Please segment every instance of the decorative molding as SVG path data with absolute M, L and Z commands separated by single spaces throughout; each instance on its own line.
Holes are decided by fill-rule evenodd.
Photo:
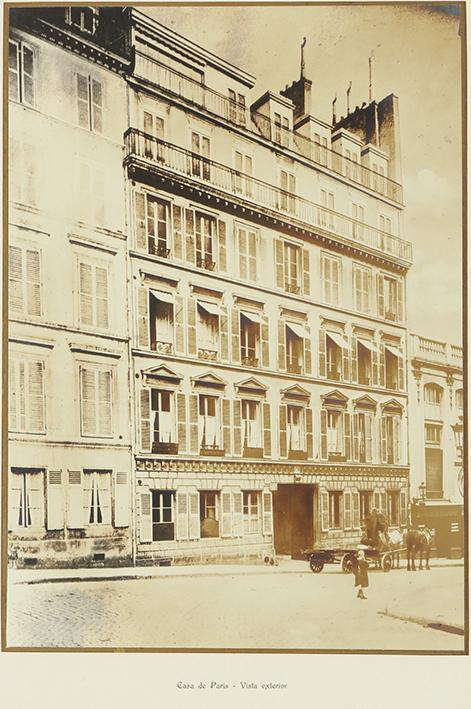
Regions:
M 191 378 L 194 387 L 202 386 L 203 387 L 211 387 L 221 389 L 227 387 L 227 381 L 221 378 L 217 375 L 209 371 L 195 377 Z
M 353 400 L 353 405 L 355 409 L 376 409 L 378 403 L 368 395 L 364 395 Z
M 203 286 L 196 284 L 190 283 L 190 289 L 194 294 L 212 297 L 221 300 L 224 294 L 224 291 L 213 289 L 208 288 L 207 286 Z
M 84 247 L 105 252 L 114 255 L 118 254 L 118 250 L 117 248 L 105 245 L 99 242 L 84 238 L 71 233 L 72 234 L 68 234 L 68 238 L 71 243 Z
M 159 285 L 160 284 L 174 288 L 178 287 L 179 280 L 153 274 L 141 268 L 139 269 L 140 281 L 141 283 L 150 285 L 153 284 Z
M 10 342 L 19 344 L 23 344 L 41 347 L 51 349 L 53 349 L 55 345 L 55 341 L 51 340 L 38 339 L 25 336 L 17 335 L 19 336 L 13 335 L 8 338 Z
M 101 348 L 94 346 L 90 346 L 83 344 L 69 343 L 70 352 L 100 356 L 107 357 L 117 359 L 121 358 L 122 353 L 110 350 L 105 348 Z
M 179 375 L 169 368 L 163 364 L 161 365 L 141 372 L 144 383 L 149 383 L 163 381 L 178 383 L 182 380 L 183 376 Z
M 243 390 L 252 392 L 264 396 L 269 388 L 254 378 L 250 378 L 234 384 L 235 390 Z
M 311 393 L 299 385 L 295 385 L 280 391 L 281 396 L 284 400 L 289 399 L 300 400 L 298 399 L 306 400 L 310 399 Z

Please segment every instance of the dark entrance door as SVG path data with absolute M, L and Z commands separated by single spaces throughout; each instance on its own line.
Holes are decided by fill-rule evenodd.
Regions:
M 274 526 L 274 541 L 276 554 L 290 555 L 294 558 L 301 558 L 301 552 L 313 546 L 314 542 L 314 485 L 279 485 L 273 496 Z

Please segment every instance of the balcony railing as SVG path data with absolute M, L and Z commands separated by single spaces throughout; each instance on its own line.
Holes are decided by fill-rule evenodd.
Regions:
M 134 75 L 187 102 L 204 109 L 208 112 L 231 123 L 242 127 L 272 142 L 289 149 L 318 165 L 322 166 L 356 183 L 366 187 L 397 202 L 402 204 L 402 185 L 347 157 L 300 134 L 287 129 L 271 121 L 269 117 L 247 108 L 244 104 L 234 101 L 216 91 L 205 86 L 200 82 L 174 70 L 140 52 L 136 52 Z
M 365 246 L 408 262 L 412 260 L 412 248 L 410 243 L 370 225 L 366 225 L 351 218 L 221 164 L 180 147 L 152 137 L 132 127 L 125 132 L 125 160 L 137 159 L 161 169 L 163 167 L 172 173 L 182 175 L 201 183 L 208 184 L 217 189 L 237 197 L 243 197 L 244 201 L 277 213 L 281 213 L 306 225 Z M 251 195 L 241 194 L 240 187 L 241 177 L 251 184 Z M 152 152 L 153 157 L 149 157 L 145 147 L 149 141 L 153 141 L 155 148 Z M 205 169 L 194 171 L 194 162 L 202 163 Z
M 423 337 L 416 335 L 412 335 L 412 355 L 415 357 L 433 361 L 439 363 L 450 365 L 457 367 L 462 367 L 463 359 L 463 352 L 462 347 Z

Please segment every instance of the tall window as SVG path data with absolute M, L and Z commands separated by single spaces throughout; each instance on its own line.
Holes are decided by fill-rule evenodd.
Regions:
M 359 494 L 360 494 L 360 519 L 362 523 L 367 519 L 373 507 L 372 501 L 373 495 L 373 490 L 361 490 Z
M 163 353 L 172 353 L 174 342 L 174 310 L 173 297 L 171 294 L 161 291 L 156 291 L 150 290 L 150 335 L 151 349 Z
M 333 212 L 335 205 L 334 194 L 324 189 L 320 189 L 321 199 L 321 205 L 324 208 L 320 210 L 320 222 L 321 226 L 325 227 L 331 230 L 335 229 L 335 216 Z
M 387 492 L 387 496 L 388 520 L 390 525 L 395 526 L 400 525 L 400 494 L 399 490 L 391 490 Z
M 252 157 L 239 151 L 235 151 L 235 169 L 237 173 L 235 176 L 235 187 L 237 192 L 250 197 L 253 193 L 253 185 L 252 181 L 253 171 L 253 161 Z
M 9 282 L 9 310 L 11 315 L 30 316 L 41 316 L 41 285 L 40 252 L 35 248 L 22 247 L 10 245 L 9 250 L 8 266 Z
M 287 405 L 287 435 L 288 451 L 305 451 L 305 445 L 304 411 L 303 407 L 291 405 Z
M 209 161 L 210 153 L 210 139 L 207 137 L 195 131 L 192 131 L 191 136 L 191 149 L 193 154 L 192 161 L 192 175 L 206 180 L 210 180 L 210 165 Z
M 72 6 L 65 9 L 66 22 L 71 25 L 81 30 L 90 34 L 94 34 L 98 19 L 98 8 L 90 7 L 82 7 Z
M 101 166 L 81 161 L 78 167 L 78 217 L 80 221 L 99 226 L 105 225 L 105 174 Z
M 435 406 L 440 406 L 442 400 L 443 390 L 441 386 L 431 383 L 424 386 L 425 403 Z
M 326 349 L 327 371 L 327 378 L 337 381 L 341 380 L 342 376 L 342 353 L 343 349 L 347 344 L 339 333 L 329 332 L 326 335 Z
M 198 323 L 198 332 L 197 336 L 198 346 L 198 356 L 205 359 L 216 359 L 219 352 L 219 310 L 216 304 L 201 301 L 197 303 Z
M 14 432 L 45 433 L 45 362 L 10 357 L 9 366 L 9 430 Z
M 164 139 L 164 120 L 159 116 L 154 115 L 148 111 L 144 111 L 143 116 L 143 122 L 144 132 L 146 136 L 144 140 L 144 145 L 145 157 L 159 159 L 162 155 L 163 146 L 157 142 Z M 152 138 L 146 137 L 151 136 Z
M 220 533 L 219 527 L 220 513 L 220 493 L 213 491 L 199 491 L 200 517 L 200 534 L 201 538 L 215 537 L 219 537 Z
M 314 136 L 314 161 L 319 164 L 326 165 L 328 164 L 328 143 L 327 138 L 315 133 Z
M 165 452 L 166 444 L 172 443 L 176 443 L 176 433 L 174 403 L 174 393 L 167 390 L 151 389 L 151 406 L 153 418 L 153 437 L 152 452 Z
M 258 367 L 259 363 L 260 335 L 260 320 L 257 314 L 249 312 L 240 312 L 240 339 L 241 361 L 243 365 Z
M 11 468 L 11 502 L 10 513 L 12 517 L 9 522 L 14 529 L 23 530 L 30 528 L 40 528 L 44 527 L 44 471 L 30 468 Z
M 33 106 L 35 98 L 35 88 L 34 83 L 35 75 L 34 54 L 32 49 L 25 43 L 19 41 L 9 40 L 9 61 L 8 65 L 9 87 L 9 99 L 20 102 L 27 105 Z
M 338 305 L 340 301 L 341 266 L 341 261 L 339 258 L 323 253 L 321 255 L 321 272 L 323 299 L 327 303 L 334 305 Z
M 84 470 L 83 483 L 83 487 L 85 511 L 85 518 L 89 526 L 111 525 L 111 471 L 103 470 Z
M 430 424 L 425 424 L 425 469 L 426 497 L 429 499 L 439 499 L 443 497 L 443 472 L 442 425 Z
M 237 93 L 234 90 L 230 89 L 228 90 L 229 96 L 229 120 L 233 123 L 240 125 L 245 126 L 246 122 L 246 106 L 245 97 L 243 94 Z
M 464 407 L 463 400 L 463 389 L 457 389 L 455 393 L 455 403 L 457 408 L 461 410 L 463 410 L 463 405 Z
M 108 302 L 109 298 L 108 289 L 108 268 L 103 265 L 98 265 L 86 262 L 79 262 L 79 318 L 82 325 L 95 327 L 103 329 L 108 329 L 109 325 L 108 310 L 109 307 Z
M 341 517 L 342 501 L 343 493 L 340 491 L 329 491 L 329 529 L 337 529 L 341 528 Z
M 218 397 L 206 395 L 199 395 L 199 421 L 198 419 L 200 448 L 203 449 L 219 449 L 221 444 L 221 435 L 220 416 L 219 412 L 220 406 L 220 402 Z
M 12 137 L 9 141 L 9 173 L 8 177 L 9 197 L 11 201 L 33 206 L 37 204 L 38 200 L 38 169 L 37 146 L 29 143 L 24 140 L 19 140 Z
M 385 315 L 386 319 L 396 321 L 400 319 L 400 315 L 398 305 L 398 283 L 396 279 L 387 277 L 384 277 L 383 281 L 384 285 L 384 293 Z
M 78 120 L 79 126 L 94 132 L 102 133 L 103 109 L 103 94 L 101 82 L 88 75 L 77 74 L 77 102 Z
M 358 427 L 357 431 L 354 430 L 354 447 L 355 445 L 355 435 L 358 435 L 358 461 L 363 463 L 372 461 L 373 435 L 374 427 L 374 417 L 372 413 L 368 412 L 359 412 L 354 415 L 354 426 Z
M 371 269 L 357 265 L 353 265 L 353 272 L 354 305 L 355 309 L 360 312 L 369 313 L 371 309 L 372 276 Z
M 216 221 L 213 217 L 196 213 L 196 266 L 212 271 L 216 268 L 215 257 L 216 231 Z
M 352 226 L 352 235 L 354 239 L 362 239 L 364 235 L 364 228 L 363 226 L 365 218 L 364 213 L 364 207 L 361 205 L 352 202 L 352 215 L 353 219 Z
M 175 492 L 164 490 L 152 490 L 152 537 L 153 541 L 160 541 L 173 540 L 175 537 L 174 521 L 175 515 Z
M 288 372 L 293 373 L 302 373 L 304 362 L 304 331 L 301 325 L 288 322 L 290 323 L 286 323 L 285 331 L 286 347 L 286 367 Z
M 385 345 L 385 366 L 386 388 L 397 390 L 399 387 L 399 360 L 402 359 L 402 355 L 398 349 L 390 345 Z
M 392 248 L 392 241 L 391 237 L 392 233 L 392 219 L 383 215 L 380 215 L 379 219 L 380 223 L 380 229 L 382 233 L 380 235 L 380 247 L 387 252 L 391 252 Z M 379 192 L 379 183 L 377 182 L 374 189 Z
M 280 175 L 280 185 L 281 189 L 280 198 L 280 209 L 294 214 L 296 210 L 296 179 L 295 175 L 284 170 L 281 170 Z
M 302 257 L 302 251 L 300 247 L 287 241 L 283 242 L 284 256 L 284 267 L 285 289 L 289 292 L 299 294 L 301 289 Z
M 157 198 L 147 194 L 146 207 L 148 246 L 149 253 L 166 258 L 168 258 L 170 251 L 168 242 L 169 224 L 170 219 L 169 214 L 169 204 L 163 200 Z
M 259 236 L 258 232 L 248 227 L 237 225 L 236 229 L 237 243 L 239 255 L 239 276 L 243 279 L 247 279 L 251 281 L 256 281 L 258 276 L 258 266 Z
M 357 351 L 358 373 L 358 384 L 370 385 L 372 382 L 371 369 L 372 371 L 372 365 L 371 346 L 369 342 L 365 340 L 357 339 Z
M 244 448 L 258 449 L 262 448 L 260 407 L 260 402 L 249 400 L 242 400 L 242 405 L 241 409 L 242 413 L 242 439 Z
M 401 418 L 397 415 L 388 415 L 390 414 L 381 416 L 381 440 L 382 462 L 389 464 L 397 464 L 400 462 L 401 452 Z
M 244 534 L 248 534 L 259 533 L 261 530 L 260 492 L 248 491 L 243 491 L 243 508 L 244 530 Z
M 274 115 L 274 142 L 278 143 L 285 147 L 289 146 L 289 119 L 275 112 Z
M 343 453 L 343 427 L 342 422 L 343 416 L 342 412 L 333 410 L 328 410 L 327 415 L 327 443 L 328 453 L 331 454 L 338 455 Z
M 93 368 L 80 367 L 81 414 L 81 432 L 83 436 L 109 437 L 112 436 L 112 374 L 111 370 L 101 370 Z

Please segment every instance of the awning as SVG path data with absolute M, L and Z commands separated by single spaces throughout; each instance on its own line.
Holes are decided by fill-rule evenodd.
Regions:
M 385 347 L 390 353 L 399 358 L 402 358 L 403 356 L 402 352 L 400 352 L 397 348 L 392 345 L 386 343 L 385 346 Z
M 213 315 L 219 316 L 220 312 L 219 307 L 215 304 L 207 302 L 202 301 L 198 301 L 198 307 L 199 307 L 206 311 L 208 314 Z
M 358 342 L 370 351 L 373 352 L 379 353 L 379 351 L 375 344 L 371 341 L 366 339 L 360 338 L 358 338 Z
M 303 338 L 308 337 L 308 335 L 305 329 L 302 325 L 295 323 L 290 322 L 286 322 L 287 327 L 298 337 Z
M 158 300 L 162 302 L 173 304 L 174 300 L 173 296 L 171 293 L 150 289 L 151 294 Z
M 251 312 L 245 311 L 241 311 L 241 314 L 250 321 L 254 323 L 259 324 L 260 322 L 260 318 L 259 314 Z
M 339 347 L 344 348 L 348 348 L 349 346 L 347 342 L 339 333 L 333 332 L 326 332 L 327 336 L 335 342 Z

